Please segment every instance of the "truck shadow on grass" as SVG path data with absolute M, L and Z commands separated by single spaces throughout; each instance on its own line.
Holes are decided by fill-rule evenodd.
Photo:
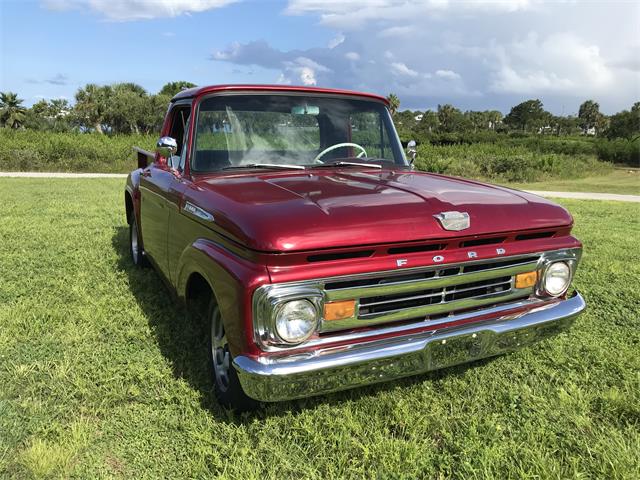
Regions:
M 134 266 L 129 255 L 129 234 L 127 226 L 116 227 L 112 240 L 112 245 L 118 256 L 117 268 L 127 274 L 131 291 L 144 314 L 157 341 L 162 354 L 171 364 L 174 378 L 186 380 L 193 389 L 199 392 L 201 406 L 212 414 L 216 420 L 238 424 L 248 423 L 252 420 L 298 412 L 302 410 L 311 410 L 321 405 L 337 405 L 349 401 L 355 401 L 363 397 L 369 397 L 399 387 L 409 387 L 429 381 L 436 381 L 444 377 L 462 375 L 469 367 L 478 367 L 492 360 L 486 359 L 472 363 L 393 381 L 300 400 L 267 404 L 254 412 L 239 414 L 227 410 L 218 404 L 213 393 L 213 382 L 208 367 L 209 357 L 207 337 L 207 327 L 189 320 L 184 307 L 152 268 L 139 268 Z

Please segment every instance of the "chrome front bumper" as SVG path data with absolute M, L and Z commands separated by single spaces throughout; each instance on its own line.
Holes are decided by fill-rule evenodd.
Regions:
M 586 307 L 583 297 L 576 292 L 572 297 L 515 315 L 504 316 L 479 323 L 469 324 L 456 328 L 431 331 L 340 347 L 318 349 L 308 354 L 270 355 L 255 359 L 244 356 L 236 356 L 233 363 L 246 394 L 255 399 L 267 402 L 301 398 L 405 377 L 501 354 L 552 336 L 568 328 L 574 320 Z

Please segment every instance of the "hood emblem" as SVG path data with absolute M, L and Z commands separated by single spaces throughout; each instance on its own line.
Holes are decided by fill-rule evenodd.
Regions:
M 442 212 L 438 214 L 434 215 L 441 225 L 443 229 L 451 231 L 458 231 L 466 229 L 470 227 L 470 217 L 467 212 L 450 211 L 446 212 Z

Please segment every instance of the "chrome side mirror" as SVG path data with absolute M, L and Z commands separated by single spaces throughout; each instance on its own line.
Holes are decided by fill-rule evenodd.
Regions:
M 415 140 L 410 140 L 407 145 L 407 153 L 410 159 L 410 165 L 414 165 L 413 164 L 417 155 L 416 142 Z
M 177 152 L 177 141 L 173 138 L 168 136 L 164 136 L 159 139 L 156 145 L 156 151 L 159 155 L 163 157 L 169 161 L 173 155 Z

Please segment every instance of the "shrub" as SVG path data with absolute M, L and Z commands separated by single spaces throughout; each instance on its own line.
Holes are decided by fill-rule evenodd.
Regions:
M 598 156 L 600 159 L 618 164 L 624 164 L 636 167 L 640 167 L 640 138 L 637 138 L 632 141 L 626 139 L 602 140 L 596 143 L 596 148 Z
M 416 167 L 422 170 L 451 175 L 462 176 L 501 182 L 526 182 L 539 181 L 556 177 L 575 178 L 605 173 L 611 169 L 610 164 L 598 161 L 595 155 L 580 154 L 570 155 L 559 153 L 543 153 L 531 150 L 523 146 L 514 146 L 484 143 L 483 144 L 443 146 L 419 145 Z
M 138 146 L 152 150 L 156 138 L 144 135 L 119 135 L 113 136 L 85 133 L 65 133 L 24 130 L 0 129 L 0 170 L 46 171 L 105 172 L 127 172 L 135 168 L 136 162 L 132 147 Z

